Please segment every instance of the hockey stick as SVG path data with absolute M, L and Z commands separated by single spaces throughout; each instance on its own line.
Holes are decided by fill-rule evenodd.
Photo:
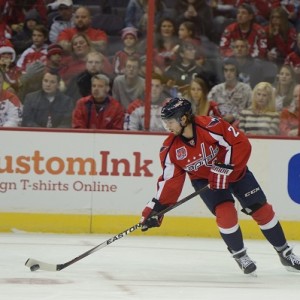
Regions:
M 47 263 L 34 259 L 30 258 L 25 262 L 25 266 L 29 267 L 31 271 L 35 271 L 39 269 L 46 271 L 60 271 L 95 252 L 107 246 L 129 234 L 141 227 L 141 223 L 138 223 L 120 233 L 112 237 L 91 249 L 87 251 L 73 259 L 67 262 L 60 264 L 53 264 Z M 205 186 L 205 187 L 197 191 L 196 191 L 182 199 L 173 205 L 170 206 L 156 214 L 155 216 L 161 216 L 186 202 L 196 196 L 201 192 L 205 190 L 209 186 Z

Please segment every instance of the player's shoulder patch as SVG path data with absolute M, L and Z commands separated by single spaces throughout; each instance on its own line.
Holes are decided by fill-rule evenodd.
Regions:
M 185 146 L 183 146 L 181 147 L 176 149 L 176 159 L 178 160 L 182 160 L 186 158 L 187 156 L 187 150 Z
M 220 122 L 219 118 L 215 117 L 211 117 L 211 119 L 208 125 L 205 126 L 208 128 L 210 128 L 215 126 L 220 123 Z

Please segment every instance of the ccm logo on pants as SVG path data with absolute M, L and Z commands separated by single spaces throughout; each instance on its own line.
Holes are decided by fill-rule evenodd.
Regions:
M 258 187 L 254 189 L 253 190 L 246 193 L 245 192 L 245 197 L 247 197 L 255 193 L 261 189 Z

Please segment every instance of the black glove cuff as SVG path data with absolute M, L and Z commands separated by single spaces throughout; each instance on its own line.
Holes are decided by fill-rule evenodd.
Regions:
M 153 208 L 153 211 L 159 212 L 163 210 L 168 207 L 168 205 L 164 205 L 159 202 L 159 200 L 158 200 L 154 198 L 153 197 L 152 202 L 156 203 L 155 204 Z

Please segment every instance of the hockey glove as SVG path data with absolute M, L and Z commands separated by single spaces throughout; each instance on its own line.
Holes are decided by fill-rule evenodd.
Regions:
M 158 200 L 154 198 L 152 200 L 148 202 L 147 206 L 144 209 L 142 213 L 142 217 L 140 221 L 141 225 L 142 223 L 141 229 L 142 231 L 146 231 L 150 228 L 155 227 L 159 227 L 161 224 L 164 217 L 163 215 L 158 217 L 154 215 L 168 207 L 167 206 L 160 204 Z
M 211 168 L 208 180 L 210 189 L 227 189 L 229 185 L 228 177 L 231 173 L 233 170 L 233 165 L 226 164 L 220 163 L 215 163 Z

